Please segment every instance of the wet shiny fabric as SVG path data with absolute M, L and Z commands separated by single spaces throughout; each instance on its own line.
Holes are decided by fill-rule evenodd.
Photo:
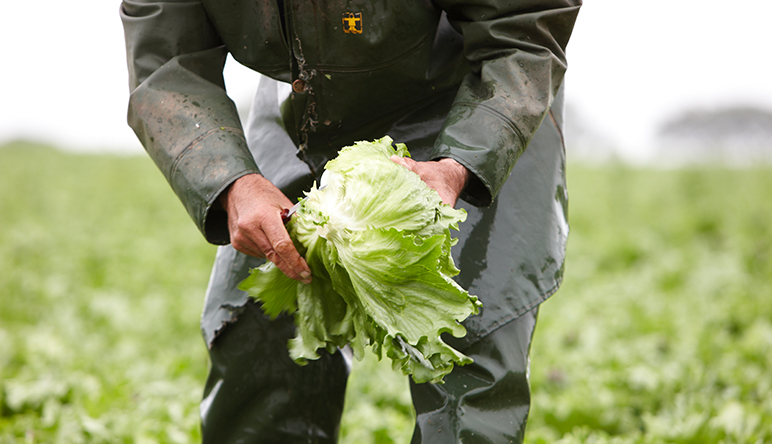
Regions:
M 291 317 L 284 316 L 271 321 L 264 316 L 260 308 L 250 302 L 241 309 L 236 322 L 224 330 L 210 349 L 211 368 L 201 406 L 202 428 L 202 442 L 206 444 L 247 443 L 273 443 L 278 444 L 301 443 L 336 443 L 343 406 L 349 365 L 340 351 L 332 355 L 323 351 L 319 360 L 309 362 L 306 366 L 299 366 L 288 357 L 286 342 L 294 336 L 294 325 Z
M 456 367 L 445 379 L 445 384 L 416 384 L 411 381 L 411 392 L 418 419 L 411 444 L 446 444 L 453 443 L 476 444 L 522 443 L 530 406 L 529 367 L 529 352 L 538 313 L 538 307 L 494 331 L 462 351 L 473 359 L 474 363 L 461 367 Z
M 517 171 L 513 170 L 547 115 L 561 85 L 567 64 L 565 52 L 581 0 L 438 0 L 434 1 L 390 0 L 305 2 L 285 0 L 282 12 L 277 1 L 232 0 L 226 4 L 213 0 L 122 0 L 120 12 L 124 26 L 131 93 L 127 120 L 207 240 L 220 246 L 229 243 L 227 220 L 217 197 L 240 176 L 284 168 L 284 163 L 257 164 L 249 151 L 236 107 L 226 92 L 222 72 L 228 53 L 246 67 L 283 83 L 298 85 L 281 120 L 298 154 L 316 175 L 324 161 L 355 141 L 391 135 L 396 142 L 405 142 L 396 129 L 410 140 L 412 129 L 435 119 L 440 125 L 427 140 L 426 158 L 451 157 L 467 167 L 474 175 L 461 197 L 472 205 L 490 206 L 512 174 L 531 178 L 556 171 Z M 340 14 L 362 13 L 365 30 L 360 34 L 344 33 Z M 542 272 L 538 264 L 534 264 L 534 280 L 554 274 L 552 269 Z M 420 108 L 425 119 L 403 119 Z M 272 144 L 257 149 L 273 150 Z
M 332 355 L 322 352 L 320 359 L 302 367 L 289 360 L 285 342 L 295 334 L 291 317 L 282 317 L 269 321 L 254 303 L 250 302 L 238 311 L 236 322 L 226 327 L 213 343 L 210 352 L 212 366 L 201 407 L 203 444 L 251 443 L 336 443 L 344 402 L 346 382 L 350 367 L 347 357 L 341 351 Z M 447 376 L 444 385 L 410 383 L 417 419 L 412 444 L 489 443 L 521 443 L 529 409 L 530 393 L 528 382 L 528 355 L 538 309 L 534 309 L 494 331 L 462 351 L 476 360 L 473 364 L 456 368 Z

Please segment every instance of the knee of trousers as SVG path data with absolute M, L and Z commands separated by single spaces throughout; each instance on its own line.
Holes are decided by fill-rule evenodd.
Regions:
M 342 414 L 347 378 L 351 363 L 339 352 L 332 354 L 322 351 L 319 359 L 300 366 L 288 357 L 287 342 L 296 334 L 292 317 L 281 316 L 274 320 L 267 318 L 256 304 L 249 302 L 234 322 L 227 326 L 214 341 L 210 350 L 211 367 L 201 404 L 202 436 L 204 443 L 289 443 L 293 442 L 326 443 L 337 443 L 340 419 Z
M 536 308 L 501 327 L 461 351 L 475 361 L 471 364 L 457 367 L 445 377 L 444 384 L 416 384 L 411 381 L 411 393 L 416 411 L 416 424 L 412 444 L 467 443 L 522 443 L 525 427 L 530 406 L 530 392 L 528 379 L 529 365 L 529 351 L 538 312 Z

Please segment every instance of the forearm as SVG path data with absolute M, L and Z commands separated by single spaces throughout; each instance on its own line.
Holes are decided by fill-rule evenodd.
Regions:
M 435 144 L 433 158 L 449 157 L 466 166 L 474 175 L 467 187 L 467 199 L 478 205 L 487 205 L 496 195 L 543 120 L 561 83 L 567 66 L 565 51 L 581 1 L 575 0 L 536 0 L 508 3 L 497 0 L 481 0 L 473 5 L 455 0 L 439 0 L 451 21 L 464 36 L 465 54 L 472 68 L 460 87 L 453 105 Z
M 219 194 L 240 176 L 258 171 L 247 146 L 235 106 L 225 92 L 222 71 L 227 53 L 199 2 L 126 0 L 122 3 L 121 14 L 125 31 L 131 93 L 128 116 L 129 122 L 148 153 L 164 175 L 200 230 L 210 242 L 220 244 L 228 243 L 228 230 L 224 212 L 215 202 Z
M 220 193 L 237 178 L 250 173 L 257 173 L 258 169 L 247 147 L 235 107 L 222 89 L 187 69 L 184 63 L 195 56 L 198 62 L 217 57 L 217 50 L 209 50 L 207 54 L 198 53 L 188 56 L 181 56 L 165 64 L 132 92 L 129 107 L 129 121 L 150 156 L 162 172 L 198 227 L 210 242 L 221 244 L 228 243 L 227 227 L 223 214 L 218 215 L 219 206 L 213 204 Z

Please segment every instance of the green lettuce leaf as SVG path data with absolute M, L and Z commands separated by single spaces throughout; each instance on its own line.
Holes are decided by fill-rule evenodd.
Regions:
M 410 156 L 404 144 L 393 145 L 389 136 L 373 142 L 360 142 L 341 150 L 337 158 L 326 164 L 322 188 L 313 187 L 287 225 L 290 235 L 312 271 L 313 283 L 306 285 L 288 278 L 270 262 L 254 270 L 239 286 L 261 303 L 265 314 L 274 317 L 283 312 L 294 314 L 298 335 L 288 343 L 290 356 L 299 363 L 318 358 L 318 349 L 333 351 L 348 344 L 360 361 L 369 345 L 380 358 L 384 354 L 392 360 L 393 367 L 411 375 L 416 382 L 439 382 L 454 366 L 470 363 L 471 359 L 450 347 L 439 336 L 446 332 L 461 338 L 466 332 L 460 322 L 479 311 L 480 302 L 451 279 L 459 272 L 449 252 L 455 241 L 449 232 L 466 219 L 466 211 L 443 204 L 438 194 L 424 183 L 419 176 L 390 160 L 391 155 Z

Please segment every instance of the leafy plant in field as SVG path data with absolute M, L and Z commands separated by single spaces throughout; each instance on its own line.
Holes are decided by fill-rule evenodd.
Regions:
M 772 226 L 756 222 L 772 217 L 772 206 L 762 197 L 772 181 L 767 169 L 737 171 L 714 169 L 659 171 L 612 168 L 586 169 L 575 165 L 568 176 L 572 191 L 572 228 L 565 284 L 559 293 L 542 307 L 532 353 L 533 408 L 526 436 L 529 442 L 673 443 L 772 442 L 772 405 L 768 402 L 772 389 L 766 375 L 772 363 L 772 310 L 767 302 L 772 294 L 772 263 L 768 239 L 772 238 Z

